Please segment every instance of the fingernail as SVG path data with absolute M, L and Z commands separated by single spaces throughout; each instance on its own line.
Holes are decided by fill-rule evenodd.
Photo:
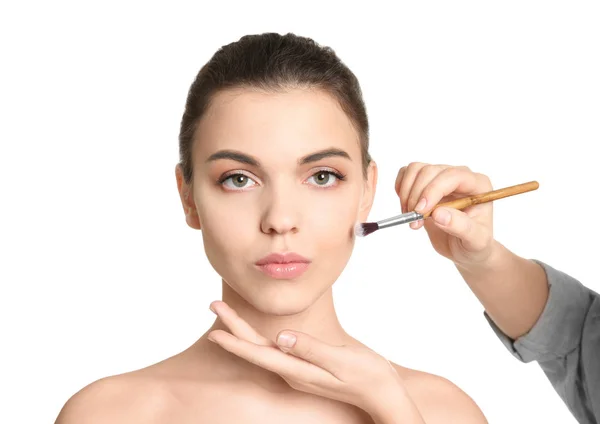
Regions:
M 427 205 L 427 201 L 425 197 L 421 198 L 415 207 L 415 211 L 418 212 L 422 212 L 426 206 Z
M 449 211 L 445 209 L 440 209 L 438 210 L 437 210 L 434 217 L 435 221 L 441 225 L 445 226 L 448 225 L 451 219 L 451 215 Z
M 212 304 L 209 306 L 209 308 L 212 312 L 216 314 L 216 310 L 214 308 Z
M 418 229 L 417 228 L 418 223 L 415 221 L 414 221 L 409 224 L 410 228 L 414 229 Z
M 284 333 L 280 334 L 277 340 L 277 344 L 282 347 L 288 348 L 292 348 L 294 345 L 296 341 L 296 337 L 292 334 L 288 333 Z

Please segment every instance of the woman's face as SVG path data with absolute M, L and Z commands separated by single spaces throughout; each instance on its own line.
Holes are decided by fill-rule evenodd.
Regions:
M 366 220 L 373 200 L 377 174 L 374 162 L 369 168 L 367 181 L 363 178 L 360 146 L 357 133 L 335 99 L 324 92 L 315 90 L 292 90 L 280 93 L 270 93 L 247 89 L 238 89 L 218 93 L 195 132 L 193 153 L 194 177 L 191 188 L 182 183 L 179 169 L 177 175 L 188 224 L 202 230 L 204 247 L 210 263 L 227 284 L 255 308 L 264 313 L 276 315 L 289 315 L 301 312 L 314 303 L 336 280 L 349 260 L 354 243 L 353 227 L 356 222 Z M 293 258 L 289 253 L 295 253 L 303 258 Z

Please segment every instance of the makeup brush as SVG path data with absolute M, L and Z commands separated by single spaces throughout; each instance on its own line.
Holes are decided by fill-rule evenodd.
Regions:
M 379 221 L 375 222 L 362 223 L 356 224 L 354 231 L 356 236 L 363 237 L 368 235 L 380 229 L 421 220 L 429 217 L 436 208 L 443 207 L 452 208 L 461 210 L 470 206 L 490 202 L 499 199 L 535 190 L 539 187 L 539 183 L 535 181 L 525 183 L 521 184 L 479 194 L 457 199 L 436 205 L 432 210 L 424 214 L 421 214 L 415 211 L 409 212 Z

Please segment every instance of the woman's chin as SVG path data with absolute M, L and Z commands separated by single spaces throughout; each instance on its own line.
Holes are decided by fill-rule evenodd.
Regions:
M 264 314 L 276 316 L 290 316 L 302 313 L 312 305 L 311 299 L 306 298 L 306 299 L 296 296 L 291 296 L 287 299 L 284 297 L 279 297 L 275 299 L 260 298 L 256 299 L 252 302 L 255 308 Z
M 290 316 L 300 314 L 312 306 L 318 297 L 309 293 L 300 293 L 294 290 L 290 291 L 285 290 L 268 293 L 263 292 L 257 293 L 252 293 L 248 296 L 245 296 L 247 301 L 257 310 L 263 314 L 275 316 Z
M 327 290 L 329 284 L 325 281 L 310 281 L 278 282 L 261 280 L 249 285 L 247 280 L 244 285 L 229 285 L 236 293 L 255 309 L 263 314 L 275 316 L 291 316 L 303 313 L 317 302 Z

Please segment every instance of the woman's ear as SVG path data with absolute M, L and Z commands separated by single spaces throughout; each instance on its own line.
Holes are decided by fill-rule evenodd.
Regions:
M 175 171 L 178 190 L 186 218 L 186 222 L 191 228 L 200 230 L 201 226 L 195 203 L 194 202 L 192 185 L 185 182 L 183 175 L 183 169 L 181 164 L 177 164 Z
M 372 207 L 376 190 L 378 174 L 378 170 L 376 162 L 373 160 L 371 160 L 368 166 L 367 171 L 367 178 L 364 182 L 364 188 L 363 193 L 360 204 L 358 214 L 358 220 L 361 222 L 366 222 Z

